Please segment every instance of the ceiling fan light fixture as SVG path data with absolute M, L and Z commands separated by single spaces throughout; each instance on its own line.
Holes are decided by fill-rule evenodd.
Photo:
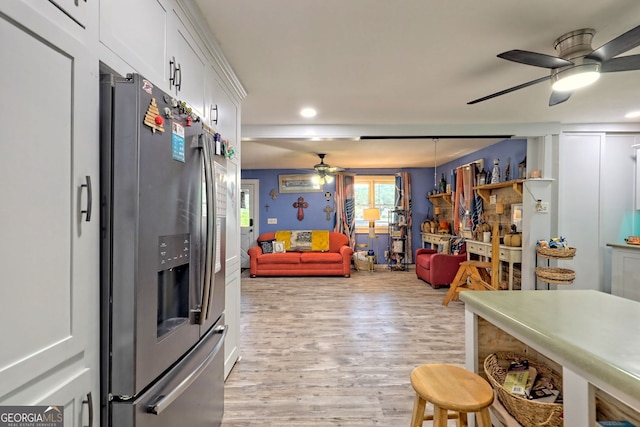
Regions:
M 600 78 L 600 63 L 593 62 L 570 67 L 553 74 L 551 78 L 552 82 L 552 90 L 560 92 L 572 91 L 592 84 Z
M 301 110 L 300 113 L 301 116 L 307 118 L 311 118 L 316 116 L 317 112 L 316 110 L 310 107 L 306 107 Z
M 333 182 L 333 178 L 331 175 L 325 174 L 317 174 L 312 178 L 313 182 L 320 185 L 324 185 L 324 184 Z

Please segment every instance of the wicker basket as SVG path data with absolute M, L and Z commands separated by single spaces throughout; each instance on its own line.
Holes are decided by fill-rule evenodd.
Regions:
M 358 251 L 353 253 L 353 260 L 356 271 L 372 271 L 373 266 L 371 261 L 366 257 L 367 251 Z
M 539 279 L 548 283 L 561 284 L 571 284 L 575 278 L 575 271 L 568 269 L 564 268 L 550 267 L 536 267 L 535 271 L 536 275 Z
M 537 362 L 526 356 L 507 352 L 497 352 L 486 357 L 484 361 L 484 371 L 490 383 L 496 391 L 499 400 L 510 414 L 525 427 L 543 426 L 556 427 L 563 427 L 563 405 L 559 403 L 540 402 L 515 395 L 506 390 L 503 385 L 509 363 L 515 360 L 527 359 L 530 366 L 536 368 L 538 376 L 550 378 L 561 393 L 562 379 L 560 375 L 548 367 Z
M 576 248 L 559 249 L 555 248 L 548 248 L 544 247 L 536 246 L 536 251 L 541 257 L 555 259 L 569 259 L 573 258 L 576 252 Z

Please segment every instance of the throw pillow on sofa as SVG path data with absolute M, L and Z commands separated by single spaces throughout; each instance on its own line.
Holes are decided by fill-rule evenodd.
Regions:
M 273 246 L 274 240 L 266 240 L 268 241 L 263 241 L 259 242 L 263 254 L 269 254 L 274 252 Z
M 277 241 L 277 240 L 273 242 L 273 253 L 284 253 L 285 251 L 285 242 L 283 241 Z

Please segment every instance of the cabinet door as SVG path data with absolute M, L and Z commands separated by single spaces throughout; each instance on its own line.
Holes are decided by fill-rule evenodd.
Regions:
M 4 81 L 3 94 L 8 103 L 0 118 L 3 137 L 0 146 L 0 219 L 2 282 L 2 296 L 0 300 L 0 334 L 3 342 L 0 352 L 0 405 L 65 405 L 65 426 L 81 427 L 83 400 L 87 393 L 98 396 L 98 335 L 99 241 L 97 119 L 97 65 L 82 43 L 57 27 L 42 14 L 36 13 L 20 2 L 6 2 L 0 17 L 0 33 L 5 41 L 0 52 Z M 88 187 L 82 187 L 88 176 L 93 179 L 93 203 L 89 206 Z M 81 211 L 92 207 L 90 222 Z
M 168 60 L 175 60 L 175 64 L 170 67 L 168 61 L 166 67 L 169 72 L 177 66 L 179 71 L 176 74 L 177 81 L 173 82 L 172 91 L 180 101 L 186 102 L 194 111 L 198 115 L 202 117 L 204 112 L 205 74 L 205 64 L 204 55 L 185 25 L 181 21 L 179 16 L 174 12 L 173 20 L 174 28 L 171 32 L 168 42 Z
M 240 279 L 241 259 L 240 228 L 240 151 L 238 146 L 239 136 L 239 101 L 233 98 L 227 90 L 216 72 L 212 67 L 208 65 L 206 74 L 205 89 L 205 102 L 203 122 L 221 134 L 237 152 L 227 161 L 227 169 L 228 188 L 227 197 L 226 270 L 225 318 L 229 328 L 225 342 L 225 377 L 228 375 L 239 356 L 240 320 Z M 217 122 L 212 121 L 212 107 L 217 107 Z
M 166 61 L 166 47 L 169 26 L 170 10 L 167 5 L 167 0 L 101 0 L 100 5 L 100 42 L 133 67 L 133 69 L 144 76 L 158 86 L 165 87 L 168 91 L 168 69 Z
M 78 24 L 84 28 L 86 23 L 87 13 L 87 0 L 48 0 L 52 3 L 73 20 Z

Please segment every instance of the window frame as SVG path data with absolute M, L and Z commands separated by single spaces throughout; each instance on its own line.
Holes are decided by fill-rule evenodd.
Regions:
M 381 216 L 380 220 L 376 221 L 376 225 L 375 230 L 376 234 L 388 234 L 388 215 L 386 218 L 382 211 L 383 211 L 382 207 L 388 207 L 394 210 L 395 192 L 394 193 L 394 200 L 390 205 L 384 204 L 375 204 L 376 195 L 375 190 L 376 184 L 387 184 L 395 186 L 395 175 L 393 174 L 387 175 L 378 174 L 374 175 L 356 175 L 354 181 L 354 185 L 366 183 L 369 185 L 368 204 L 359 204 L 356 198 L 354 205 L 356 212 L 360 206 L 363 209 L 381 207 Z M 356 220 L 355 230 L 356 234 L 367 234 L 369 230 L 368 222 L 363 225 L 358 225 L 358 220 Z

